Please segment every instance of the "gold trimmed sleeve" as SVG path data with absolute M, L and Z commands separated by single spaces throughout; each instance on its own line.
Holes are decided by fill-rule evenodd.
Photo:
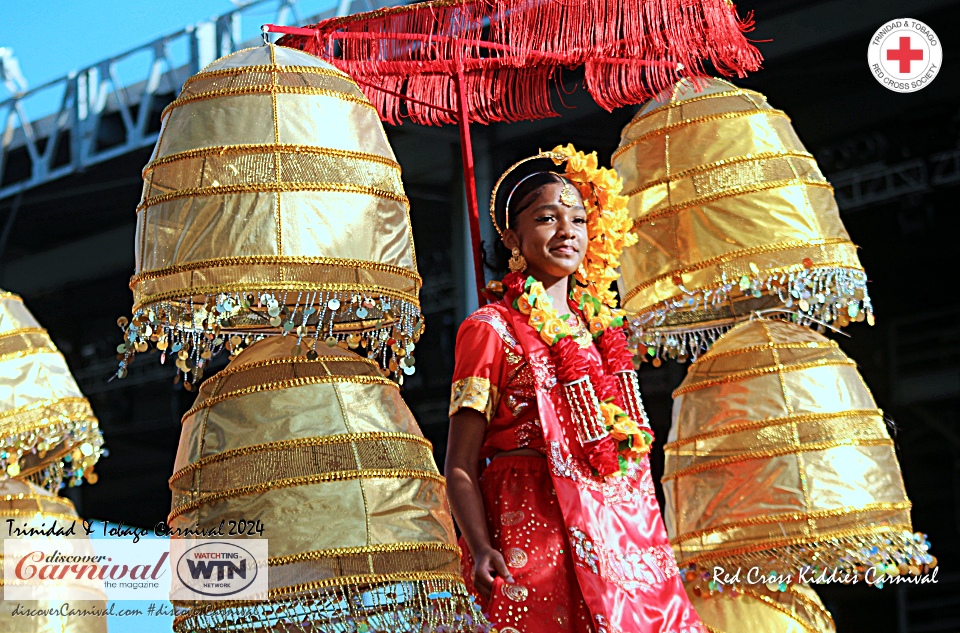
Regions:
M 492 385 L 489 379 L 480 377 L 470 376 L 453 382 L 451 393 L 451 398 L 449 410 L 449 417 L 453 415 L 463 408 L 469 408 L 484 414 L 488 424 L 494 416 L 499 399 L 498 388 Z

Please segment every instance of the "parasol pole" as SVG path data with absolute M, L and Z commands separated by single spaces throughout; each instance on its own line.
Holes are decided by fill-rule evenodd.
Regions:
M 469 117 L 462 65 L 458 69 L 455 77 L 458 96 L 458 112 L 465 190 L 470 232 L 472 241 L 474 267 L 479 307 L 485 305 L 486 301 L 484 293 L 485 281 L 483 270 L 483 258 L 479 219 L 479 210 L 476 189 L 473 154 L 469 124 Z

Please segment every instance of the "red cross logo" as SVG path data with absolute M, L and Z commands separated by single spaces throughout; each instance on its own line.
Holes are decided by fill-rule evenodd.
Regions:
M 887 50 L 887 61 L 899 61 L 899 73 L 906 74 L 910 73 L 910 66 L 912 61 L 922 61 L 924 56 L 923 49 L 910 49 L 910 36 L 901 36 L 899 39 L 899 48 Z

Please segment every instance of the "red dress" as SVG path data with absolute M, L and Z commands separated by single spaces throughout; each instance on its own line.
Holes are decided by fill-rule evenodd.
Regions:
M 488 424 L 479 456 L 483 459 L 513 448 L 533 448 L 546 456 L 502 456 L 481 469 L 480 484 L 492 546 L 503 554 L 515 583 L 497 578 L 488 603 L 473 587 L 473 560 L 464 538 L 460 538 L 462 572 L 468 588 L 501 633 L 698 633 L 705 631 L 686 597 L 659 512 L 647 458 L 640 460 L 631 475 L 604 481 L 591 475 L 584 455 L 573 449 L 556 427 L 564 412 L 557 398 L 555 371 L 545 359 L 537 334 L 516 311 L 499 302 L 482 307 L 465 320 L 458 332 L 450 416 L 464 406 L 485 414 Z M 603 362 L 592 344 L 588 351 L 597 363 Z M 548 411 L 546 437 L 540 413 Z

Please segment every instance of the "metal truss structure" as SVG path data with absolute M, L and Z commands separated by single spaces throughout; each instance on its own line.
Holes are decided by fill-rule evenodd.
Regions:
M 844 212 L 892 200 L 907 195 L 929 192 L 935 187 L 954 185 L 960 182 L 960 148 L 930 155 L 926 160 L 918 158 L 891 165 L 876 163 L 831 174 L 830 180 L 834 187 L 839 208 Z
M 0 102 L 0 200 L 97 164 L 154 144 L 158 136 L 160 111 L 176 94 L 184 81 L 217 58 L 260 42 L 258 31 L 262 23 L 299 24 L 399 3 L 377 0 L 255 0 L 208 21 L 202 22 L 28 90 L 9 49 L 0 49 L 0 75 L 12 97 Z M 130 81 L 122 79 L 123 71 L 130 71 Z M 30 111 L 44 109 L 40 118 Z

